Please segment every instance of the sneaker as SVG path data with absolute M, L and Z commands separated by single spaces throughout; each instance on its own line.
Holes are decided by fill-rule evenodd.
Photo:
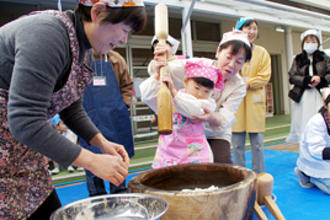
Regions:
M 52 171 L 51 169 L 51 173 L 52 175 L 57 174 L 61 171 L 60 170 L 58 166 L 56 166 Z
M 306 175 L 298 169 L 298 168 L 297 166 L 294 170 L 295 173 L 298 178 L 299 184 L 302 188 L 313 188 L 315 185 L 310 182 L 310 177 Z
M 69 172 L 74 172 L 75 169 L 74 168 L 71 164 L 67 169 Z

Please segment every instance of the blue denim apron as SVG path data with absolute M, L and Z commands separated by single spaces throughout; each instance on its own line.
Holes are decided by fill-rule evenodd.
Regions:
M 106 85 L 90 85 L 84 94 L 83 101 L 83 106 L 91 120 L 93 121 L 96 126 L 107 139 L 113 142 L 123 145 L 131 158 L 134 154 L 134 147 L 129 113 L 127 107 L 124 102 L 111 63 L 103 60 L 97 60 L 92 63 L 91 67 L 96 73 L 97 77 L 101 77 L 105 78 Z M 90 172 L 86 170 L 87 185 L 91 195 L 106 194 L 103 181 Z M 80 139 L 81 146 L 96 153 L 102 153 L 99 148 L 93 146 Z M 112 193 L 118 190 L 114 185 L 110 184 Z M 125 187 L 124 183 L 121 187 Z

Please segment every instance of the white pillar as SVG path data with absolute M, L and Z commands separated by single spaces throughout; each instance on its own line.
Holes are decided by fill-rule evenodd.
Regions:
M 322 34 L 322 30 L 318 29 L 320 30 L 318 30 L 320 34 L 320 40 L 319 38 L 320 42 L 320 48 L 319 49 L 323 51 L 324 47 L 323 49 L 323 43 L 322 45 L 323 39 Z
M 186 22 L 186 24 L 185 28 L 181 30 L 182 49 L 182 51 L 183 55 L 191 57 L 193 57 L 192 43 L 191 30 L 191 23 L 189 9 L 190 9 L 190 4 L 184 4 L 184 5 L 182 13 L 183 28 Z M 186 17 L 188 17 L 189 15 L 189 18 Z M 187 23 L 186 21 L 187 20 Z
M 292 36 L 292 31 L 291 27 L 286 26 L 285 29 L 285 40 L 286 52 L 286 56 L 287 70 L 285 71 L 284 72 L 282 79 L 283 86 L 284 102 L 284 112 L 285 114 L 289 114 L 291 111 L 291 105 L 289 97 L 287 96 L 290 88 L 292 88 L 291 87 L 289 83 L 289 79 L 288 74 L 287 74 L 291 66 L 293 59 L 294 53 L 293 55 Z

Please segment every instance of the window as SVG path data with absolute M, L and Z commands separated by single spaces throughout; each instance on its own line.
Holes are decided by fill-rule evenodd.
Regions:
M 199 21 L 195 21 L 195 27 L 193 24 L 192 28 L 196 28 L 196 34 L 195 39 L 198 40 L 211 41 L 215 41 L 219 42 L 220 40 L 220 24 L 216 23 L 210 23 Z

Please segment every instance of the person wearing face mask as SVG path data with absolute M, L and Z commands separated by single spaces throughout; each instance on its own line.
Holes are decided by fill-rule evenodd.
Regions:
M 252 151 L 252 168 L 257 173 L 263 172 L 265 169 L 264 156 L 264 135 L 266 111 L 266 101 L 265 86 L 268 82 L 271 76 L 271 61 L 270 56 L 266 49 L 253 43 L 258 35 L 258 23 L 253 17 L 243 17 L 238 20 L 235 27 L 237 30 L 241 30 L 247 34 L 252 47 L 252 56 L 251 61 L 243 66 L 239 74 L 243 79 L 245 83 L 247 92 L 237 111 L 236 116 L 237 120 L 232 129 L 232 140 L 234 159 L 234 163 L 238 165 L 244 166 L 246 165 L 245 152 L 245 141 L 246 133 L 249 133 Z
M 311 29 L 302 33 L 300 37 L 301 39 L 301 43 L 302 53 L 295 56 L 291 67 L 288 73 L 289 75 L 289 81 L 293 86 L 288 95 L 293 102 L 292 105 L 291 123 L 290 132 L 286 140 L 288 142 L 292 142 L 299 143 L 301 136 L 306 124 L 311 117 L 316 114 L 322 105 L 322 97 L 320 93 L 321 88 L 329 86 L 330 78 L 330 61 L 328 56 L 323 52 L 319 50 L 321 36 L 317 30 Z

